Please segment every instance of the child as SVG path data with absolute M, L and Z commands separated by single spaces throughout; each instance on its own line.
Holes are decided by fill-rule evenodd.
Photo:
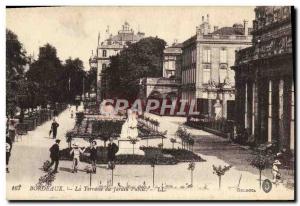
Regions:
M 73 146 L 73 148 L 70 153 L 72 156 L 72 154 L 74 155 L 73 158 L 73 169 L 72 173 L 76 172 L 77 173 L 78 164 L 80 156 L 80 154 L 85 153 L 83 152 L 87 149 L 85 147 L 82 151 L 81 147 L 80 149 L 76 143 Z
M 119 148 L 113 141 L 113 139 L 114 138 L 110 137 L 108 147 L 108 168 L 110 168 L 110 166 L 115 162 L 116 156 L 117 151 L 118 153 Z
M 275 160 L 273 163 L 272 170 L 273 178 L 273 182 L 274 184 L 278 184 L 281 178 L 281 175 L 278 168 L 278 165 L 282 165 L 281 164 L 279 160 Z
M 92 141 L 90 149 L 90 161 L 92 166 L 93 172 L 94 173 L 96 173 L 96 167 L 97 153 L 97 149 L 96 147 L 97 143 L 96 141 Z

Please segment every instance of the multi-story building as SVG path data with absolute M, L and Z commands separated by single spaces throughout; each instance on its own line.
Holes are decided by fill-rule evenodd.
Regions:
M 129 23 L 125 22 L 121 30 L 119 30 L 117 35 L 112 35 L 109 31 L 109 26 L 106 31 L 105 40 L 100 43 L 100 35 L 98 36 L 97 57 L 97 97 L 98 101 L 101 100 L 101 74 L 102 70 L 106 68 L 110 63 L 110 57 L 116 55 L 122 50 L 130 44 L 133 43 L 137 42 L 141 39 L 144 38 L 145 34 L 141 32 L 137 32 L 137 34 L 134 33 L 133 29 L 131 29 Z
M 182 70 L 176 74 L 181 77 L 182 82 L 181 93 L 181 98 L 189 102 L 194 99 L 197 103 L 197 110 L 203 115 L 210 117 L 223 117 L 227 118 L 227 110 L 234 110 L 235 89 L 234 80 L 234 72 L 230 67 L 234 65 L 235 57 L 235 51 L 247 47 L 251 46 L 251 41 L 252 37 L 249 33 L 248 23 L 244 20 L 244 24 L 235 24 L 231 27 L 225 27 L 219 28 L 215 26 L 212 31 L 209 21 L 209 14 L 206 19 L 202 16 L 202 22 L 200 26 L 196 28 L 196 34 L 182 43 L 182 57 L 177 59 L 178 69 Z
M 164 50 L 164 54 L 163 71 L 163 77 L 167 78 L 174 77 L 175 79 L 176 67 L 176 59 L 181 55 L 182 51 L 181 49 L 182 45 L 182 44 L 175 42 L 174 42 L 172 46 L 168 47 Z
M 269 6 L 255 8 L 255 19 L 253 22 L 253 46 L 236 52 L 236 60 L 234 68 L 236 75 L 236 125 L 238 134 L 246 132 L 249 134 L 244 141 L 249 141 L 249 136 L 257 144 L 270 142 L 275 143 L 278 149 L 287 149 L 294 150 L 295 138 L 295 116 L 295 111 L 294 74 L 293 69 L 292 26 L 291 15 L 293 11 L 292 7 L 286 6 L 277 7 Z

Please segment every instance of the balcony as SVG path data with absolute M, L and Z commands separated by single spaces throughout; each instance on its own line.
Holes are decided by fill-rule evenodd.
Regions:
M 241 64 L 246 63 L 254 59 L 254 55 L 255 49 L 252 45 L 252 47 L 250 47 L 237 51 L 236 54 L 235 65 L 237 65 Z

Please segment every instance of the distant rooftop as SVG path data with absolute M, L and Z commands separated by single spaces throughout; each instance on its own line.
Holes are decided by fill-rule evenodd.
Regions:
M 211 33 L 211 34 L 226 35 L 244 35 L 244 27 L 242 26 L 243 27 L 237 26 L 239 27 L 223 27 Z

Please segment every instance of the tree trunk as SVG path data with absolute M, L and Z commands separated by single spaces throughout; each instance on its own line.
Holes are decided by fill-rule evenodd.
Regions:
M 92 173 L 90 173 L 90 186 L 91 188 L 92 178 Z
M 260 190 L 261 188 L 261 178 L 262 170 L 260 170 L 259 173 L 259 180 Z
M 217 176 L 219 177 L 219 189 L 221 189 L 221 176 Z
M 133 145 L 133 156 L 134 154 L 134 143 Z
M 153 187 L 154 189 L 155 179 L 155 166 L 153 166 Z
M 20 117 L 20 123 L 23 123 L 24 119 L 24 110 L 25 109 L 21 108 Z
M 163 147 L 164 143 L 163 140 L 163 136 L 162 138 L 162 149 Z
M 193 170 L 191 170 L 191 186 L 193 186 Z
M 172 149 L 174 149 L 174 143 L 172 143 Z
M 113 175 L 114 169 L 112 169 L 112 173 L 111 182 L 111 186 L 113 186 L 113 182 L 114 178 L 113 180 L 114 174 Z

